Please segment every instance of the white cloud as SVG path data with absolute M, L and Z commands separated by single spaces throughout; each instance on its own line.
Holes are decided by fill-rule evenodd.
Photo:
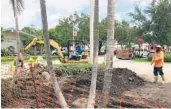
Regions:
M 89 5 L 89 0 L 46 0 L 47 8 L 48 19 L 48 23 L 49 27 L 53 27 L 57 23 L 58 19 L 60 19 L 64 16 L 66 16 L 74 12 L 74 11 L 78 11 L 82 8 L 88 5 Z M 36 23 L 41 24 L 40 9 L 40 1 L 38 0 L 24 0 L 25 4 L 25 8 L 24 10 L 19 17 L 19 25 L 20 29 L 31 24 Z M 1 7 L 2 5 L 1 16 L 2 14 L 1 21 L 2 25 L 4 28 L 11 27 L 15 27 L 15 20 L 13 16 L 13 13 L 11 3 L 10 5 L 9 0 L 2 0 L 2 2 Z M 36 18 L 36 22 L 35 20 Z
M 122 19 L 121 14 L 117 13 L 116 16 L 115 14 L 116 20 L 121 21 Z
M 86 8 L 90 6 L 89 5 L 90 0 L 46 0 L 47 10 L 48 24 L 49 28 L 54 27 L 58 22 L 58 20 L 62 18 L 71 14 L 76 11 L 80 11 L 84 9 L 86 6 Z M 19 25 L 20 29 L 24 27 L 25 26 L 35 25 L 36 28 L 41 28 L 41 21 L 40 4 L 40 0 L 24 0 L 25 4 L 25 8 L 24 10 L 19 17 Z M 15 20 L 13 16 L 13 13 L 11 3 L 10 5 L 9 0 L 1 0 L 1 25 L 5 28 L 11 27 L 15 27 Z M 116 8 L 119 9 L 124 8 L 123 5 L 124 4 L 129 5 L 134 3 L 137 2 L 144 5 L 151 2 L 151 0 L 127 0 L 129 1 L 124 0 L 120 0 L 115 2 L 115 10 Z M 99 5 L 100 3 L 99 9 L 100 13 L 99 14 L 101 19 L 105 18 L 107 15 L 107 0 L 99 0 Z M 124 16 L 126 16 L 125 12 L 121 11 L 117 12 L 115 12 L 116 19 L 120 20 L 124 18 Z M 131 10 L 129 9 L 124 9 L 127 10 Z
M 146 6 L 153 1 L 151 0 L 130 0 L 130 2 L 138 4 L 142 6 Z

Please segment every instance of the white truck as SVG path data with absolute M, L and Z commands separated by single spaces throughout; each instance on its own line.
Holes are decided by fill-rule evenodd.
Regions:
M 140 46 L 140 50 L 139 47 L 139 45 L 136 45 L 132 48 L 134 48 L 134 52 L 135 56 L 145 57 L 149 57 L 151 55 L 151 51 L 152 52 L 155 50 L 151 49 L 151 45 L 147 44 L 143 44 Z

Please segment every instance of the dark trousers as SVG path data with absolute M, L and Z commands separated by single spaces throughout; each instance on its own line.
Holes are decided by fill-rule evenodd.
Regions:
M 164 75 L 163 71 L 163 67 L 154 67 L 154 71 L 153 72 L 155 76 L 158 76 L 158 74 L 162 76 L 163 75 Z

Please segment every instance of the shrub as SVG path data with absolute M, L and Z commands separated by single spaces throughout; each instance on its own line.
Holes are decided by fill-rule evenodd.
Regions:
M 55 67 L 55 72 L 57 76 L 57 77 L 61 76 L 76 75 L 82 73 L 87 73 L 91 71 L 92 70 L 91 65 L 86 63 L 82 64 L 78 63 L 80 64 L 65 64 Z M 102 64 L 100 65 L 99 66 L 99 70 L 102 70 L 106 67 Z
M 171 62 L 171 53 L 166 53 L 164 59 L 165 62 Z M 148 57 L 148 61 L 152 61 L 152 57 Z
M 168 54 L 165 54 L 164 60 L 166 61 L 164 62 L 171 62 L 171 53 L 166 53 Z
M 33 51 L 29 49 L 28 50 L 24 50 L 25 53 L 30 55 L 34 55 Z
M 10 56 L 13 56 L 15 53 L 15 47 L 13 46 L 9 46 L 7 49 L 10 54 Z
M 8 49 L 1 49 L 1 56 L 10 56 L 10 51 L 9 53 Z

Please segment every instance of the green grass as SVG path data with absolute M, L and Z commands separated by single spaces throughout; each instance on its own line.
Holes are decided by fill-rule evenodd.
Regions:
M 132 61 L 137 62 L 151 62 L 151 59 L 153 58 L 135 58 L 133 59 L 132 60 Z M 171 63 L 171 53 L 167 53 L 166 52 L 165 56 L 164 60 L 165 58 L 165 63 Z
M 136 58 L 132 59 L 132 61 L 139 62 L 151 62 L 146 58 Z
M 4 56 L 6 57 L 1 57 L 1 64 L 9 64 L 14 61 L 14 58 L 16 57 L 12 56 Z M 35 62 L 38 56 L 31 56 L 26 58 L 25 58 L 24 62 L 26 63 L 29 62 L 29 58 L 33 58 L 33 59 Z M 52 60 L 58 60 L 58 57 L 56 56 L 52 56 Z

